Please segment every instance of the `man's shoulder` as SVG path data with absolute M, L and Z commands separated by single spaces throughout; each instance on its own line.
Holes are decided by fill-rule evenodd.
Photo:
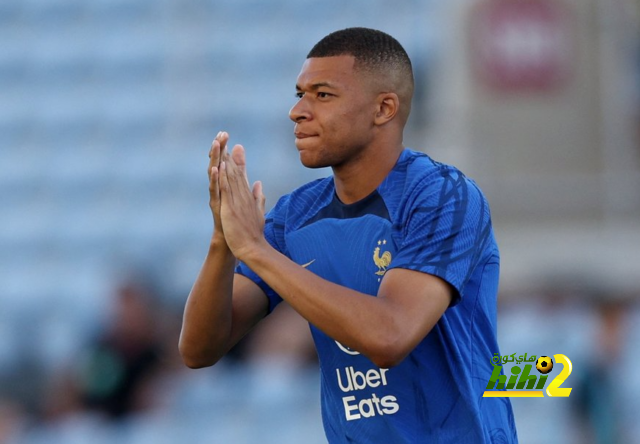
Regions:
M 462 204 L 489 208 L 486 198 L 474 180 L 469 178 L 455 166 L 436 161 L 426 154 L 421 152 L 405 149 L 388 179 L 383 185 L 380 190 L 392 213 L 401 218 L 412 214 L 412 209 L 419 207 L 424 209 L 441 207 L 446 204 L 462 205 Z
M 424 181 L 440 181 L 449 177 L 455 177 L 466 178 L 464 174 L 455 166 L 435 160 L 426 153 L 409 149 L 406 148 L 398 162 L 398 168 L 402 169 L 406 172 L 408 179 Z
M 414 200 L 417 195 L 421 195 L 437 193 L 449 183 L 453 183 L 461 181 L 468 182 L 469 180 L 463 173 L 454 166 L 439 162 L 435 160 L 425 153 L 413 150 L 407 148 L 403 151 L 394 168 L 382 188 L 383 193 L 389 192 L 394 194 L 399 192 L 398 188 L 401 188 L 401 195 L 410 200 Z

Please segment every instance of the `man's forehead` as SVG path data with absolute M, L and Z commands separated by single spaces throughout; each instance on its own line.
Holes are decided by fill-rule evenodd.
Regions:
M 320 84 L 327 84 L 337 86 L 342 83 L 353 74 L 353 69 L 355 62 L 355 57 L 348 55 L 343 56 L 312 58 L 306 59 L 298 76 L 297 83 L 298 86 L 308 85 L 309 86 Z

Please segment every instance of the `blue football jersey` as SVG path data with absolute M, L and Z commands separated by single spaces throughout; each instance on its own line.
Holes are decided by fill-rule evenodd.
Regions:
M 499 253 L 493 234 L 487 202 L 476 184 L 453 167 L 436 162 L 425 154 L 405 149 L 391 172 L 371 195 L 353 204 L 343 204 L 336 196 L 333 178 L 316 180 L 281 198 L 266 217 L 265 236 L 271 246 L 324 279 L 375 297 L 385 273 L 392 268 L 403 268 L 431 274 L 444 279 L 455 289 L 453 302 L 433 329 L 399 365 L 389 369 L 378 368 L 368 358 L 332 339 L 314 326 L 310 325 L 319 356 L 321 372 L 321 395 L 323 423 L 329 443 L 474 443 L 516 443 L 517 439 L 512 410 L 508 398 L 486 398 L 482 396 L 493 369 L 491 358 L 499 351 L 496 338 L 497 298 L 499 267 Z M 254 280 L 264 291 L 272 310 L 282 299 L 242 262 L 236 271 Z

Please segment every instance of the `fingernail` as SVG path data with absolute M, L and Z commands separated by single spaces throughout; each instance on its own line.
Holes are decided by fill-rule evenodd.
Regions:
M 219 138 L 221 136 L 221 132 L 220 130 L 217 134 L 216 138 Z

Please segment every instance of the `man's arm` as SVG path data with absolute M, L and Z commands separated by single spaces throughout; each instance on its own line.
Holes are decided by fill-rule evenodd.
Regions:
M 180 353 L 186 365 L 195 368 L 213 365 L 268 312 L 268 301 L 262 290 L 249 279 L 239 275 L 234 276 L 236 259 L 226 242 L 220 217 L 220 194 L 218 184 L 218 169 L 221 159 L 228 157 L 225 149 L 229 134 L 219 133 L 212 144 L 208 169 L 209 179 L 210 203 L 214 221 L 214 231 L 207 256 L 186 302 L 179 344 Z
M 275 291 L 306 319 L 332 338 L 349 347 L 360 352 L 381 368 L 389 368 L 401 362 L 432 329 L 452 301 L 452 290 L 448 283 L 437 277 L 417 271 L 402 269 L 393 269 L 388 271 L 382 281 L 377 298 L 330 282 L 299 266 L 266 244 L 256 248 L 242 257 L 243 261 Z
M 453 290 L 450 285 L 440 278 L 420 272 L 402 269 L 390 269 L 383 278 L 377 298 L 330 282 L 299 266 L 277 251 L 264 239 L 263 232 L 264 217 L 261 208 L 262 191 L 259 185 L 250 191 L 244 177 L 245 161 L 243 148 L 235 147 L 230 160 L 221 164 L 220 186 L 221 192 L 221 216 L 227 230 L 226 238 L 230 249 L 275 291 L 306 319 L 334 339 L 366 356 L 379 366 L 385 368 L 398 364 L 430 331 L 450 304 Z
M 213 239 L 208 254 L 186 302 L 179 344 L 180 353 L 185 364 L 192 368 L 199 368 L 213 365 L 229 351 L 249 330 L 268 313 L 268 300 L 263 291 L 252 281 L 241 275 L 234 274 L 235 258 L 228 252 L 228 248 L 224 242 Z

